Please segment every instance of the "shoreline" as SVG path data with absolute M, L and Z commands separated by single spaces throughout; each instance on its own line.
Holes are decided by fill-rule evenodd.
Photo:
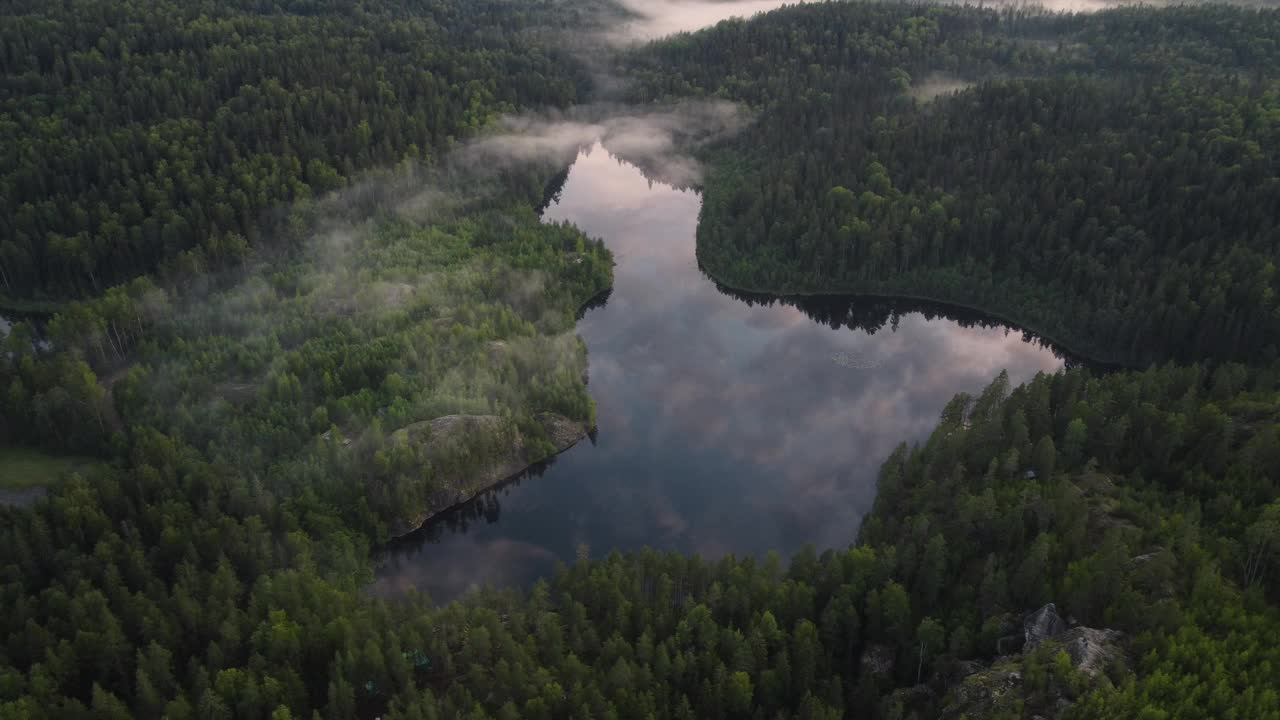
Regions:
M 596 431 L 597 426 L 586 427 L 584 423 L 582 432 L 560 442 L 552 443 L 556 448 L 555 452 L 542 458 L 531 461 L 514 473 L 503 475 L 499 480 L 489 483 L 483 483 L 475 489 L 464 492 L 465 497 L 451 504 L 429 512 L 419 520 L 407 523 L 411 528 L 399 532 L 390 530 L 388 540 L 380 544 L 379 550 L 384 551 L 391 546 L 404 542 L 411 542 L 412 537 L 421 531 L 434 520 L 444 514 L 469 504 L 482 494 L 498 489 L 522 478 L 540 465 L 551 462 L 561 454 L 573 448 Z
M 435 519 L 448 512 L 466 505 L 484 493 L 504 486 L 522 477 L 541 464 L 548 463 L 596 432 L 598 424 L 575 423 L 574 433 L 564 433 L 563 424 L 554 430 L 548 429 L 555 451 L 549 455 L 525 462 L 515 472 L 506 472 L 493 482 L 481 482 L 474 490 L 463 490 L 455 501 L 409 520 L 399 521 L 388 528 L 388 539 L 379 545 L 383 550 L 394 544 L 406 541 Z M 589 311 L 605 304 L 613 290 L 612 266 L 611 264 L 609 282 L 589 295 L 574 307 L 574 335 L 581 341 L 581 336 L 577 334 L 576 326 Z M 584 387 L 588 385 L 590 362 L 588 350 L 581 376 Z M 550 417 L 551 413 L 536 413 L 535 417 L 543 419 Z M 517 447 L 513 450 L 520 453 L 522 440 L 517 439 Z
M 1068 343 L 1000 312 L 994 312 L 978 306 L 914 293 L 895 293 L 860 291 L 796 291 L 782 292 L 742 287 L 724 280 L 699 259 L 698 268 L 720 288 L 735 292 L 764 296 L 782 300 L 790 298 L 838 298 L 845 297 L 890 300 L 901 300 L 922 302 L 936 305 L 942 308 L 953 308 L 973 312 L 1022 332 L 1030 334 L 1052 346 L 1060 349 L 1063 353 L 1088 364 L 1112 370 L 1141 370 L 1147 367 L 1133 362 L 1101 358 L 1077 350 Z

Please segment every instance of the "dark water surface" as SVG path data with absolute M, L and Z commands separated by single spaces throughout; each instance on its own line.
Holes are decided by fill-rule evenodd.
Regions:
M 603 238 L 616 257 L 615 286 L 605 305 L 589 310 L 578 326 L 590 352 L 590 389 L 598 405 L 599 433 L 558 457 L 550 466 L 441 517 L 388 551 L 373 590 L 393 595 L 415 587 L 441 601 L 479 585 L 524 585 L 550 572 L 557 560 L 572 561 L 583 545 L 595 556 L 647 546 L 716 556 L 794 552 L 808 542 L 820 547 L 847 547 L 873 501 L 878 466 L 899 442 L 924 439 L 955 392 L 978 392 L 1005 368 L 1015 384 L 1062 367 L 1064 360 L 1040 342 L 1004 326 L 927 307 L 842 298 L 787 302 L 722 292 L 697 268 L 694 239 L 700 200 L 697 194 L 650 182 L 635 168 L 616 160 L 598 146 L 575 163 L 559 198 L 544 214 L 547 221 L 571 220 L 591 236 Z

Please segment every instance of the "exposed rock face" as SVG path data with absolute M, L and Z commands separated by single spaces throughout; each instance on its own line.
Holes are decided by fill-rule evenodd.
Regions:
M 947 718 L 971 717 L 976 718 L 995 716 L 1010 712 L 1019 705 L 1023 695 L 1021 666 L 1017 659 L 1000 658 L 989 668 L 969 675 L 961 682 L 951 687 L 941 716 Z
M 1078 627 L 1067 631 L 1057 638 L 1070 657 L 1073 665 L 1079 670 L 1090 675 L 1095 676 L 1106 669 L 1107 665 L 1119 658 L 1123 658 L 1123 652 L 1120 646 L 1123 634 L 1116 630 L 1106 629 L 1101 630 L 1084 627 Z
M 1028 692 L 1024 685 L 1022 657 L 1015 654 L 1004 655 L 996 659 L 989 668 L 975 669 L 972 663 L 966 663 L 946 682 L 947 694 L 940 717 L 948 719 L 1017 716 L 1026 717 Z M 1016 635 L 1001 639 L 1024 645 L 1023 652 L 1029 652 L 1038 645 L 1045 645 L 1053 653 L 1065 650 L 1074 668 L 1091 677 L 1099 676 L 1113 661 L 1124 659 L 1123 634 L 1114 630 L 1083 627 L 1071 627 L 1058 615 L 1056 607 L 1051 603 L 1027 615 L 1024 621 L 1024 637 Z M 1038 713 L 1033 718 L 1061 718 L 1070 706 L 1069 699 L 1051 696 L 1039 698 Z
M 543 413 L 535 416 L 535 418 L 546 432 L 551 442 L 559 452 L 575 444 L 590 432 L 591 428 L 587 428 L 584 424 L 553 413 Z
M 1023 624 L 1025 642 L 1024 649 L 1029 650 L 1045 640 L 1052 638 L 1067 630 L 1067 625 L 1058 614 L 1054 603 L 1048 603 L 1025 618 Z
M 515 476 L 549 456 L 529 446 L 525 439 L 507 420 L 495 415 L 450 415 L 409 425 L 393 433 L 391 440 L 421 446 L 425 457 L 439 459 L 466 455 L 469 469 L 466 473 L 443 473 L 435 479 L 436 490 L 430 495 L 425 508 L 413 509 L 411 514 L 392 526 L 391 533 L 396 537 L 411 533 L 436 514 L 467 501 L 484 491 Z M 534 416 L 546 433 L 557 454 L 575 444 L 591 430 L 587 425 L 553 413 L 545 413 Z

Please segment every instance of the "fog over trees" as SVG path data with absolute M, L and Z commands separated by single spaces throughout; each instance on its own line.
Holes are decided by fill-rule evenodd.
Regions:
M 1143 718 L 1280 718 L 1280 323 L 1275 272 L 1280 239 L 1280 11 L 1222 6 L 1128 7 L 1091 14 L 896 3 L 809 3 L 647 43 L 596 44 L 638 7 L 585 0 L 69 0 L 12 0 L 0 12 L 0 303 L 51 311 L 13 323 L 0 340 L 0 444 L 64 459 L 30 507 L 0 506 L 0 718 Z M 590 552 L 529 588 L 484 589 L 443 607 L 420 595 L 383 600 L 368 592 L 375 546 L 439 508 L 448 478 L 473 475 L 516 447 L 529 462 L 555 452 L 549 415 L 586 432 L 598 412 L 586 385 L 587 349 L 573 333 L 577 310 L 609 287 L 613 260 L 604 241 L 538 217 L 580 135 L 516 163 L 504 142 L 620 96 L 639 108 L 588 124 L 704 193 L 697 257 L 727 287 L 766 293 L 873 293 L 952 302 L 1014 320 L 1080 354 L 1129 368 L 1105 373 L 1073 368 L 1014 387 L 1002 373 L 983 392 L 951 399 L 928 439 L 865 462 L 881 466 L 875 507 L 843 547 L 808 549 L 791 558 Z M 484 417 L 458 442 L 432 444 L 431 421 L 452 416 Z

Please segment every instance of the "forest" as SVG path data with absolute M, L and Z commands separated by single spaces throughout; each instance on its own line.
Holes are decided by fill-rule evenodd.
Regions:
M 22 0 L 6 4 L 0 42 L 0 296 L 65 299 L 95 296 L 143 271 L 198 275 L 239 259 L 247 248 L 270 239 L 279 207 L 342 187 L 364 170 L 408 161 L 432 166 L 458 139 L 474 133 L 500 114 L 525 106 L 564 106 L 577 100 L 587 81 L 583 70 L 553 43 L 535 42 L 527 30 L 565 21 L 558 2 L 420 0 L 352 3 L 323 0 L 219 0 L 181 1 L 78 0 L 62 3 Z
M 964 304 L 1010 318 L 1082 355 L 1132 368 L 1102 373 L 1074 367 L 1015 387 L 1001 374 L 983 392 L 952 398 L 928 439 L 866 462 L 881 464 L 875 505 L 842 548 L 810 548 L 789 559 L 644 552 L 581 558 L 530 588 L 484 589 L 453 603 L 370 595 L 373 550 L 437 504 L 449 478 L 471 474 L 518 436 L 530 461 L 554 453 L 549 414 L 586 429 L 596 418 L 575 318 L 612 283 L 612 258 L 604 243 L 537 213 L 564 178 L 563 165 L 467 168 L 454 152 L 507 113 L 591 101 L 597 72 L 563 40 L 566 27 L 583 33 L 602 17 L 591 0 L 160 0 L 13 1 L 0 10 L 0 290 L 6 303 L 57 307 L 47 319 L 16 323 L 0 341 L 0 446 L 89 458 L 32 506 L 0 508 L 0 718 L 760 718 L 1280 719 L 1280 372 L 1276 299 L 1280 13 L 1221 6 L 1117 9 L 1091 15 L 865 2 L 807 4 L 620 51 L 609 62 L 633 102 L 716 96 L 750 106 L 756 120 L 737 137 L 707 146 L 697 253 L 705 270 L 732 289 L 779 293 L 833 327 L 872 328 L 893 322 L 901 305 L 891 301 L 856 316 L 838 302 L 802 294 L 845 290 Z M 451 416 L 494 418 L 443 455 L 418 441 L 424 423 Z
M 697 249 L 703 267 L 725 285 L 758 292 L 906 295 L 975 307 L 1009 318 L 1097 360 L 1140 367 L 1167 359 L 1272 360 L 1278 351 L 1275 262 L 1280 243 L 1275 207 L 1280 207 L 1280 94 L 1275 73 L 1278 20 L 1275 12 L 1218 7 L 1121 10 L 1065 17 L 1031 10 L 984 11 L 931 5 L 832 3 L 780 11 L 749 23 L 737 22 L 640 50 L 624 61 L 641 79 L 635 97 L 714 96 L 746 102 L 761 114 L 751 130 L 712 155 Z

